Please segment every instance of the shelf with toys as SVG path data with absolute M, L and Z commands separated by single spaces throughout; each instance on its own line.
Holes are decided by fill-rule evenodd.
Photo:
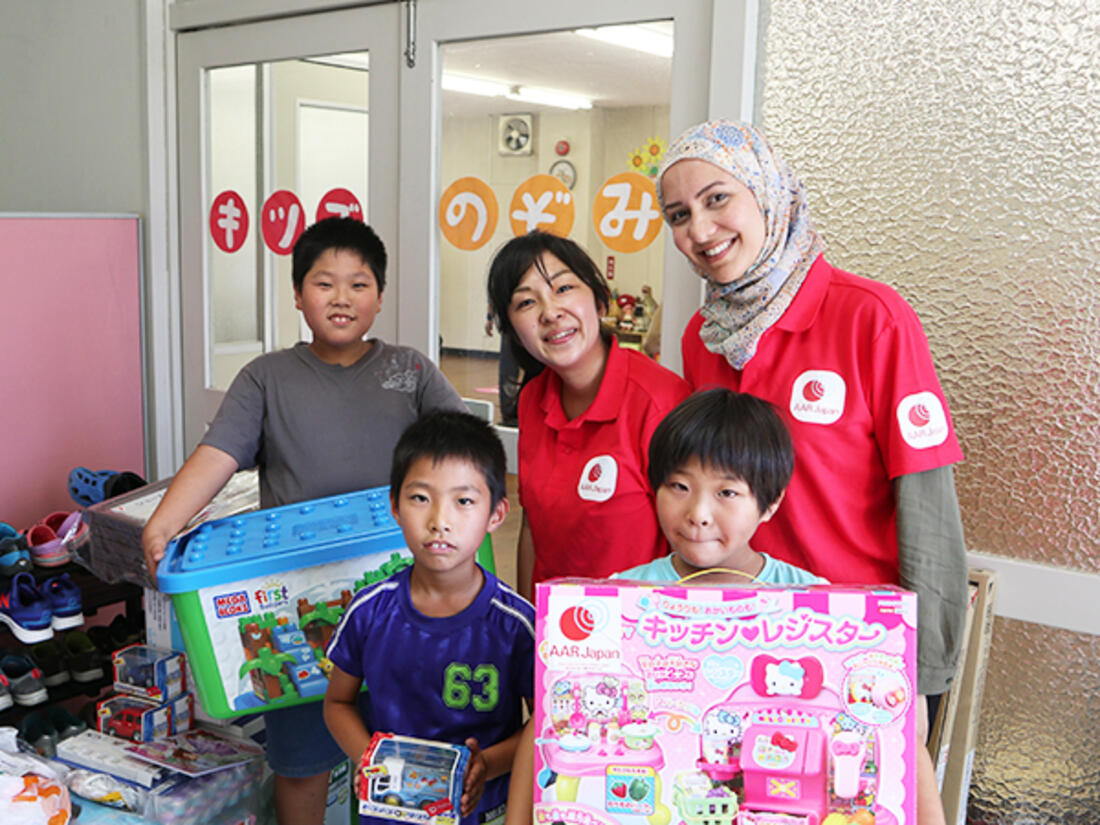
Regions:
M 34 567 L 11 576 L 0 576 L 0 609 L 7 608 L 6 618 L 0 626 L 0 725 L 18 726 L 31 711 L 50 708 L 80 697 L 95 698 L 111 684 L 110 654 L 115 648 L 140 640 L 144 631 L 141 588 L 129 583 L 112 584 L 103 581 L 75 562 L 70 561 L 55 567 Z M 47 616 L 44 622 L 27 619 L 28 614 L 12 609 L 13 601 L 34 601 L 33 593 L 45 593 L 53 582 L 53 590 L 61 590 L 66 607 L 59 616 Z M 120 608 L 112 611 L 100 610 L 116 606 Z

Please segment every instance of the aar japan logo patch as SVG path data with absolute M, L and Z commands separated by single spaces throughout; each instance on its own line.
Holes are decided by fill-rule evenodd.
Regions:
M 925 449 L 941 445 L 947 438 L 949 429 L 945 411 L 940 399 L 932 392 L 925 391 L 906 396 L 897 406 L 896 415 L 902 437 L 907 444 L 915 449 Z
M 588 461 L 582 470 L 577 489 L 578 496 L 583 500 L 599 502 L 607 501 L 615 493 L 618 471 L 618 465 L 613 456 L 604 454 L 593 458 Z
M 843 414 L 846 396 L 846 385 L 843 378 L 837 373 L 825 370 L 807 370 L 800 375 L 793 381 L 789 409 L 793 418 L 806 423 L 829 424 L 836 422 Z

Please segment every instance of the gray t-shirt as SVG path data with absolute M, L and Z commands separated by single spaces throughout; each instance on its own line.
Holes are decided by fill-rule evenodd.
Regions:
M 406 427 L 424 413 L 435 409 L 466 410 L 458 394 L 434 364 L 417 350 L 372 339 L 373 348 L 357 362 L 347 367 L 327 363 L 316 357 L 305 343 L 257 357 L 237 374 L 201 443 L 218 448 L 235 458 L 241 470 L 259 466 L 261 508 L 266 508 L 388 484 L 393 448 Z

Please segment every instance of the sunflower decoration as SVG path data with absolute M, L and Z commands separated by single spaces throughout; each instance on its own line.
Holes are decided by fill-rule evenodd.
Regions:
M 657 137 L 648 138 L 643 146 L 630 151 L 629 170 L 655 178 L 667 146 L 666 142 Z

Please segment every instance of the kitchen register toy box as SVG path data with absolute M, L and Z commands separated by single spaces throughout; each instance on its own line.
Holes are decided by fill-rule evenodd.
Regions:
M 383 579 L 412 562 L 391 510 L 386 486 L 301 503 L 241 514 L 206 523 L 169 544 L 157 572 L 158 588 L 172 598 L 201 707 L 214 719 L 321 700 L 327 687 L 329 663 L 323 652 L 356 589 Z M 492 549 L 487 536 L 477 556 L 480 563 L 492 571 Z
M 911 825 L 915 822 L 916 596 L 900 589 L 826 585 L 795 589 L 756 586 L 742 588 L 585 580 L 559 580 L 538 585 L 535 703 L 535 824 L 605 825 L 646 820 L 651 825 Z

